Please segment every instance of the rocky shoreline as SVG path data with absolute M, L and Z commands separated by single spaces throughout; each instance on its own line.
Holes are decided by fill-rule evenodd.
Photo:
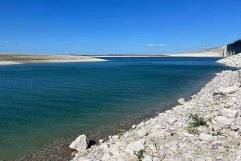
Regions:
M 218 61 L 217 62 L 228 66 L 240 68 L 241 66 L 241 53 L 239 54 L 228 57 L 225 58 Z
M 70 148 L 74 150 L 72 161 L 136 161 L 140 160 L 145 161 L 176 160 L 196 160 L 200 161 L 223 160 L 241 160 L 241 74 L 241 70 L 233 71 L 229 70 L 217 74 L 215 78 L 211 81 L 187 102 L 183 99 L 178 100 L 179 105 L 174 107 L 170 110 L 161 113 L 156 117 L 152 118 L 137 125 L 133 125 L 131 129 L 122 134 L 111 136 L 105 140 L 99 140 L 99 144 L 90 146 L 93 142 L 87 140 L 86 135 L 80 135 L 75 141 L 71 143 Z

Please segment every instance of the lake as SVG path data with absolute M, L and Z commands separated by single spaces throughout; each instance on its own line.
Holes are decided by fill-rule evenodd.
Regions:
M 201 86 L 212 78 L 215 73 L 228 68 L 214 62 L 219 58 L 188 58 L 161 57 L 157 58 L 105 58 L 110 61 L 102 62 L 80 63 L 29 64 L 0 66 L 0 160 L 10 160 L 33 152 L 53 142 L 64 138 L 75 137 L 83 133 L 98 132 L 95 130 L 108 134 L 112 129 L 131 124 L 137 120 L 141 120 L 150 115 L 164 110 L 168 107 L 175 104 L 177 99 L 181 97 L 188 97 L 199 90 Z

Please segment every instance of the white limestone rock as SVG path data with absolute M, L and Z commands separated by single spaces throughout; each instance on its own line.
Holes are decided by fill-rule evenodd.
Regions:
M 217 61 L 217 62 L 228 66 L 240 68 L 241 66 L 241 54 L 235 54 L 237 55 L 233 55 L 222 59 Z
M 183 105 L 185 103 L 185 99 L 183 98 L 179 98 L 181 99 L 178 99 L 177 103 L 180 105 Z
M 166 153 L 165 149 L 160 149 L 157 154 L 158 158 L 161 160 L 162 160 L 166 157 Z
M 103 143 L 104 141 L 104 139 L 100 139 L 99 142 L 99 143 Z
M 157 157 L 153 157 L 152 160 L 153 161 L 161 161 L 161 159 Z
M 147 139 L 146 142 L 146 146 L 151 149 L 152 152 L 157 152 L 157 150 L 155 140 L 151 139 Z
M 142 128 L 143 129 L 139 129 L 137 132 L 137 135 L 141 138 L 142 138 L 148 134 L 146 130 Z
M 121 151 L 119 157 L 116 158 L 116 161 L 139 161 L 136 155 L 135 154 L 131 154 L 123 151 Z
M 222 87 L 214 93 L 218 94 L 225 95 L 234 93 L 235 92 L 239 90 L 239 86 L 237 85 L 233 85 L 235 86 L 226 87 Z
M 196 158 L 195 161 L 205 161 L 205 159 L 203 158 Z
M 233 122 L 233 119 L 227 118 L 222 116 L 218 116 L 213 119 L 217 122 L 212 122 L 221 128 L 229 128 Z
M 143 140 L 137 140 L 139 141 L 132 142 L 128 144 L 125 150 L 130 153 L 134 154 L 135 152 L 139 152 L 140 150 L 144 150 L 145 148 L 144 143 L 146 142 Z
M 222 116 L 233 119 L 234 118 L 237 116 L 238 112 L 237 110 L 227 109 L 225 108 L 221 110 L 220 113 Z
M 235 120 L 235 125 L 241 126 L 241 117 L 237 117 Z
M 237 150 L 236 152 L 236 156 L 235 160 L 241 160 L 241 150 Z
M 76 150 L 81 153 L 81 152 L 85 152 L 87 147 L 88 147 L 88 140 L 86 136 L 87 135 L 81 135 L 75 139 L 69 146 L 70 149 L 72 149 Z
M 119 139 L 119 135 L 115 135 L 111 137 L 113 138 L 111 139 Z
M 149 155 L 148 155 L 144 157 L 142 161 L 153 161 L 153 157 Z
M 100 143 L 99 149 L 105 153 L 109 152 L 109 147 L 107 143 L 105 142 L 101 144 Z
M 199 139 L 202 141 L 209 141 L 213 140 L 213 136 L 210 134 L 203 133 L 199 134 Z

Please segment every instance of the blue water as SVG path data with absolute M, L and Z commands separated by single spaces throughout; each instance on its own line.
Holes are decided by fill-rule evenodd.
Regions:
M 96 129 L 104 129 L 109 130 L 131 121 L 141 118 L 147 114 L 163 110 L 168 105 L 176 102 L 176 99 L 184 95 L 191 95 L 194 90 L 199 88 L 201 83 L 209 80 L 215 72 L 220 72 L 226 68 L 215 63 L 218 58 L 107 58 L 108 62 L 82 63 L 38 64 L 28 64 L 20 65 L 0 66 L 0 159 L 10 160 L 37 150 L 45 145 L 62 138 L 72 137 Z

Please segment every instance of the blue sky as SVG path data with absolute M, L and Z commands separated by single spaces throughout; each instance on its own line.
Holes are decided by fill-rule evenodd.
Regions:
M 201 49 L 221 45 L 237 39 L 241 38 L 241 0 L 137 0 L 0 0 L 0 52 L 31 53 L 49 53 L 56 54 L 60 53 L 81 54 L 149 54 Z

